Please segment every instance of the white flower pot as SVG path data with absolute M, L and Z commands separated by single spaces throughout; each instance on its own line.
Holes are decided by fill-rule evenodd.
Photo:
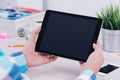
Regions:
M 120 30 L 113 30 L 103 29 L 102 27 L 102 36 L 103 46 L 103 50 L 114 53 L 120 52 Z

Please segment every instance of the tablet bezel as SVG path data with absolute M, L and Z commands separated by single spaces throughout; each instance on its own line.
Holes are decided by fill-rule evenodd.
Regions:
M 76 59 L 72 57 L 70 57 L 63 55 L 51 52 L 50 52 L 46 50 L 47 51 L 43 50 L 39 50 L 41 42 L 42 42 L 42 39 L 44 35 L 46 27 L 49 17 L 50 14 L 53 13 L 57 13 L 62 14 L 67 16 L 68 15 L 74 16 L 77 17 L 84 17 L 84 18 L 97 20 L 97 23 L 95 32 L 93 37 L 94 37 L 91 44 L 91 49 L 90 47 L 89 53 L 87 57 L 89 56 L 91 52 L 93 52 L 94 49 L 92 48 L 92 44 L 97 42 L 97 41 L 100 31 L 102 24 L 102 19 L 97 18 L 93 17 L 86 16 L 74 14 L 62 12 L 59 11 L 47 10 L 45 15 L 44 18 L 43 22 L 41 28 L 42 26 L 42 28 L 39 34 L 36 44 L 35 51 L 39 52 L 43 52 L 44 53 L 58 56 L 71 59 L 81 61 L 86 62 L 87 58 L 86 60 L 82 59 L 77 59 L 76 57 Z

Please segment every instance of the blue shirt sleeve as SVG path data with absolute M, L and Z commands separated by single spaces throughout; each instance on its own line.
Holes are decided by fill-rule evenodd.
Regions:
M 96 80 L 96 76 L 92 70 L 86 69 L 88 70 L 83 71 L 75 80 Z
M 3 75 L 1 76 L 0 76 L 0 80 L 29 80 L 28 77 L 23 73 L 26 72 L 28 68 L 26 60 L 24 54 L 21 52 L 17 52 L 13 54 L 12 55 L 12 59 L 9 55 L 5 54 L 5 52 L 4 51 L 0 49 L 0 75 Z M 93 71 L 88 69 L 88 70 L 83 71 L 75 80 L 96 80 L 96 76 Z
M 19 51 L 19 52 L 14 53 L 11 55 L 13 59 L 14 59 L 16 63 L 19 67 L 19 71 L 23 73 L 25 73 L 28 69 L 27 62 L 25 57 L 23 53 L 21 52 L 23 51 Z
M 15 63 L 14 62 L 11 57 L 7 54 L 6 55 L 4 51 L 0 49 L 0 80 L 28 80 L 27 76 L 25 74 L 21 73 L 20 69 L 19 71 L 19 66 Z

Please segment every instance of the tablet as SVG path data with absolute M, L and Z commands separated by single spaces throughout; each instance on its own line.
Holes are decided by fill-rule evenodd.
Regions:
M 41 32 L 40 32 L 37 40 L 36 45 L 35 51 L 40 52 L 46 53 L 49 54 L 63 57 L 80 61 L 84 61 L 85 62 L 90 54 L 93 50 L 92 44 L 96 42 L 99 34 L 102 23 L 102 20 L 94 17 L 90 17 L 86 16 L 73 14 L 62 12 L 50 10 L 47 10 L 41 27 L 42 27 Z

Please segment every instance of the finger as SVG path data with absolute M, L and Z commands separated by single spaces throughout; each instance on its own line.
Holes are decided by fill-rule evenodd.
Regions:
M 57 56 L 51 55 L 41 55 L 44 56 L 46 58 L 50 59 L 54 59 L 52 60 L 57 59 Z
M 56 60 L 58 57 L 57 56 L 53 56 L 51 57 L 52 61 Z
M 84 62 L 80 61 L 79 60 L 80 65 L 84 64 Z
M 53 60 L 57 59 L 57 56 L 52 55 L 48 54 L 39 54 L 39 57 L 43 56 L 41 57 L 47 60 L 48 60 L 52 59 L 50 60 L 54 59 Z
M 44 56 L 43 60 L 43 64 L 46 64 L 56 60 L 58 58 L 56 56 L 52 57 L 48 57 Z
M 97 42 L 96 45 L 94 42 L 93 44 L 93 48 L 96 50 L 101 50 L 102 49 L 100 43 Z
M 34 32 L 34 33 L 38 34 L 40 32 L 41 28 L 42 27 L 39 27 L 35 29 Z
M 30 37 L 29 41 L 35 41 L 37 36 L 41 29 L 41 27 L 39 27 L 33 31 Z
M 40 55 L 50 57 L 55 57 L 57 56 L 45 53 L 39 52 L 36 54 Z
M 96 48 L 96 50 L 101 51 L 102 51 L 102 47 L 100 43 L 97 43 Z
M 96 46 L 96 45 L 97 44 L 93 43 L 93 47 L 95 50 Z
M 80 72 L 84 71 L 85 64 L 86 63 L 82 64 L 80 68 Z

